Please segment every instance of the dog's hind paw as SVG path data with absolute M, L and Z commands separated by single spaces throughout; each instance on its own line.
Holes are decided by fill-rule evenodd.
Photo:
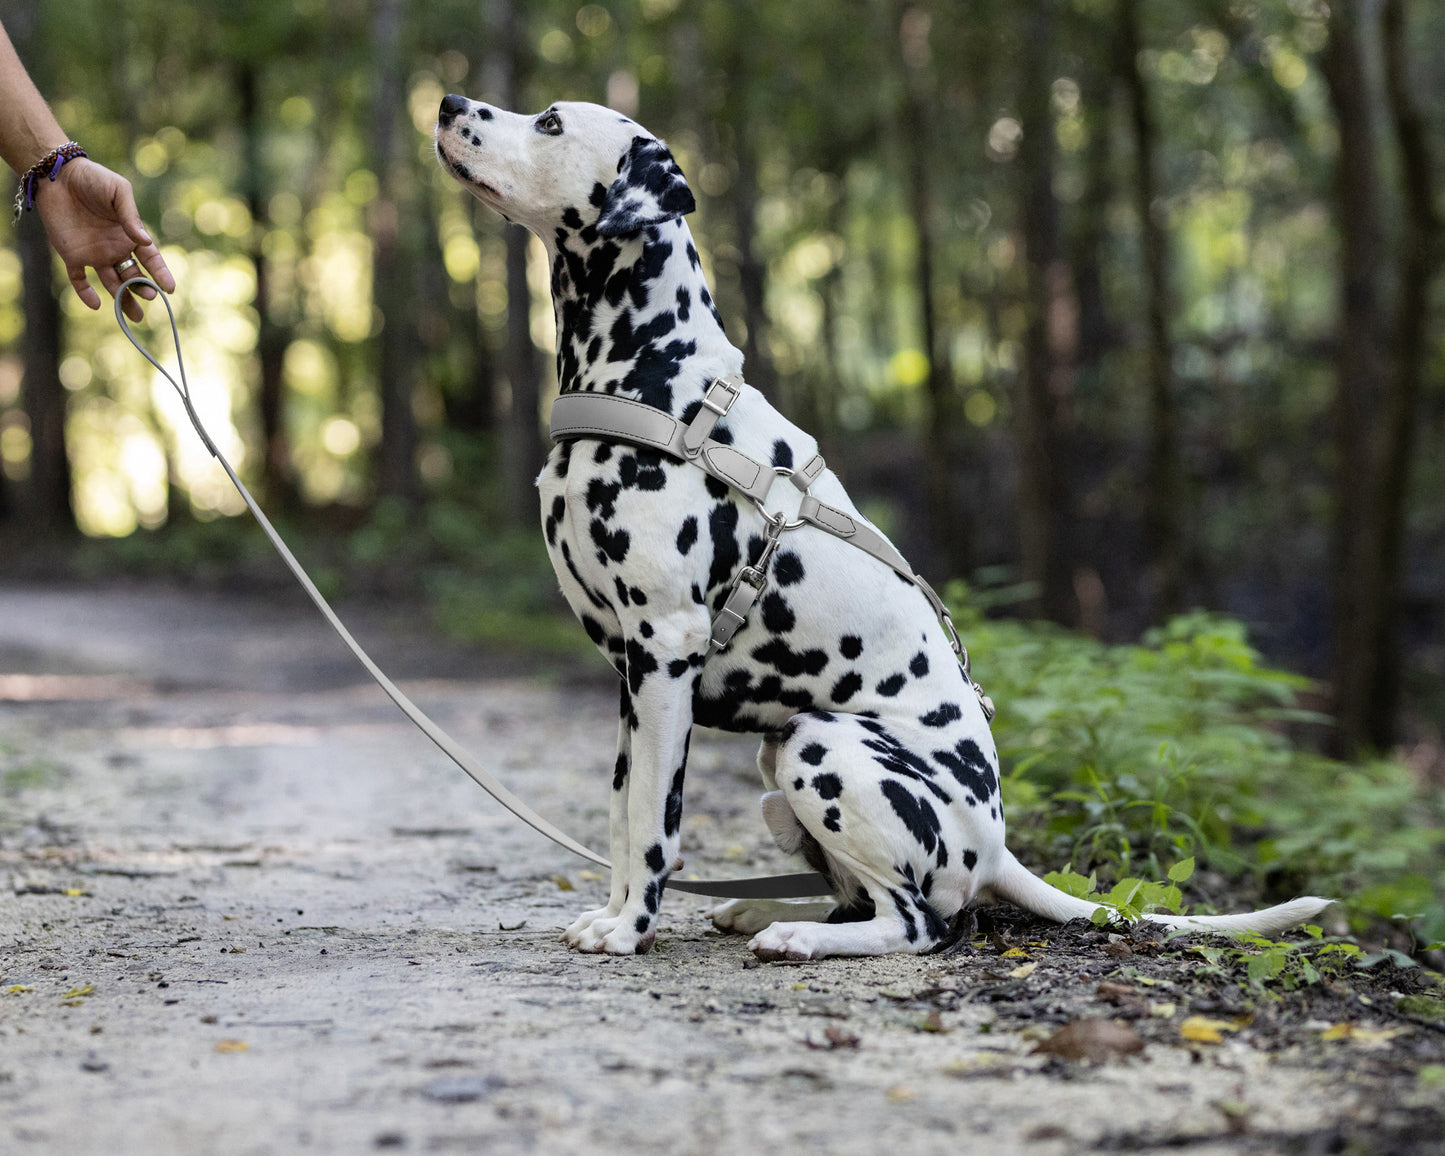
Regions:
M 772 924 L 755 935 L 748 946 L 759 959 L 766 961 L 784 960 L 802 961 L 814 958 L 816 946 L 812 941 L 810 928 L 816 928 L 818 924 L 777 922 Z
M 803 903 L 773 900 L 735 899 L 723 903 L 707 912 L 707 916 L 719 930 L 741 934 L 756 934 L 779 920 L 824 919 L 835 905 L 832 901 Z

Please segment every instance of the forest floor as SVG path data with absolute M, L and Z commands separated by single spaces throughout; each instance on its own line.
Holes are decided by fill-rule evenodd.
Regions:
M 712 931 L 701 899 L 670 893 L 655 951 L 638 959 L 576 955 L 559 943 L 560 928 L 606 895 L 601 874 L 519 825 L 451 766 L 369 682 L 298 595 L 231 598 L 162 586 L 45 587 L 9 584 L 0 590 L 0 1146 L 11 1153 L 561 1152 L 962 1152 L 1445 1153 L 1445 1029 L 1433 983 L 1417 968 L 1349 969 L 1294 991 L 1249 989 L 1207 963 L 1193 937 L 1162 944 L 1155 928 L 1115 937 L 1085 925 L 1057 927 L 996 906 L 950 955 L 759 965 L 741 939 Z M 599 661 L 574 670 L 459 648 L 434 638 L 418 614 L 369 606 L 342 616 L 415 699 L 531 804 L 587 843 L 604 850 L 616 696 Z M 754 741 L 701 731 L 692 747 L 684 833 L 687 875 L 747 875 L 784 868 L 758 817 Z

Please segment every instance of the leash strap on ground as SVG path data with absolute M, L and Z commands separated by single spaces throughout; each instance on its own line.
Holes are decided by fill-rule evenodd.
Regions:
M 600 866 L 611 869 L 611 862 L 573 839 L 532 809 L 481 766 L 479 762 L 434 722 L 389 679 L 353 637 L 303 569 L 205 429 L 193 405 L 183 361 L 176 317 L 167 295 L 150 278 L 134 277 L 124 282 L 115 296 L 115 316 L 125 336 L 151 365 L 169 382 L 181 399 L 189 419 L 205 446 L 220 464 L 279 555 L 320 612 L 372 678 L 413 723 L 464 772 L 513 815 L 555 843 Z M 733 880 L 707 881 L 669 880 L 669 886 L 676 890 L 728 898 L 788 898 L 828 894 L 830 889 L 821 874 L 807 873 L 781 876 Z M 179 381 L 169 373 L 133 333 L 121 307 L 125 291 L 141 285 L 152 289 L 167 311 L 176 352 Z

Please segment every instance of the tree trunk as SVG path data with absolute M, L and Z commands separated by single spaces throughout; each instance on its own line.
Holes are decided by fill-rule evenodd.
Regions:
M 769 324 L 765 298 L 766 268 L 757 255 L 755 218 L 758 199 L 756 152 L 756 134 L 737 112 L 735 116 L 734 133 L 737 163 L 737 171 L 731 194 L 739 282 L 746 332 L 743 344 L 745 375 L 747 382 L 790 410 L 795 399 L 778 397 L 778 382 L 767 347 L 766 337 Z
M 1183 535 L 1184 507 L 1169 319 L 1171 311 L 1167 236 L 1156 211 L 1158 133 L 1151 110 L 1147 85 L 1139 64 L 1141 45 L 1139 0 L 1119 0 L 1119 67 L 1128 95 L 1136 165 L 1134 191 L 1139 222 L 1144 280 L 1147 337 L 1146 376 L 1149 393 L 1150 439 L 1146 492 L 1146 534 L 1156 586 L 1156 617 L 1163 618 L 1182 610 L 1184 562 Z
M 930 544 L 937 555 L 940 574 L 965 575 L 973 569 L 976 528 L 968 510 L 955 499 L 954 433 L 960 426 L 950 362 L 940 343 L 934 259 L 937 244 L 931 159 L 939 149 L 929 130 L 934 121 L 930 107 L 937 98 L 929 69 L 931 54 L 926 41 L 929 24 L 911 24 L 919 15 L 904 2 L 892 5 L 893 29 L 903 84 L 897 136 L 902 150 L 904 186 L 918 246 L 914 275 L 925 364 L 923 445 L 926 489 L 931 509 Z
M 67 396 L 59 378 L 63 322 L 54 279 L 54 257 L 37 212 L 24 213 L 17 234 L 23 281 L 24 345 L 21 405 L 28 421 L 31 444 L 29 475 L 20 492 L 17 504 L 24 523 L 34 532 L 59 536 L 73 533 L 76 525 L 72 502 L 72 479 L 65 438 Z M 42 6 L 33 0 L 7 17 L 12 42 L 43 91 L 48 81 L 43 43 L 35 34 Z
M 42 226 L 34 212 L 24 215 L 19 231 L 25 323 L 23 375 L 21 385 L 21 405 L 28 419 L 31 444 L 29 475 L 23 490 L 23 519 L 34 531 L 55 535 L 67 535 L 76 528 L 71 501 L 72 482 L 65 437 L 67 398 L 59 377 L 62 340 L 62 316 L 55 292 L 52 251 Z
M 501 360 L 499 378 L 508 383 L 505 395 L 498 389 L 499 428 L 501 435 L 501 515 L 514 525 L 532 525 L 537 519 L 535 482 L 545 456 L 539 425 L 540 390 L 542 373 L 538 351 L 532 339 L 530 318 L 531 296 L 526 274 L 526 255 L 530 235 L 520 227 L 508 225 L 506 236 L 507 344 Z M 515 110 L 522 106 L 528 58 L 523 13 L 518 10 L 517 0 L 490 0 L 491 29 L 498 48 L 490 62 L 504 107 Z
M 1070 268 L 1060 246 L 1058 205 L 1054 195 L 1054 128 L 1051 104 L 1057 0 L 1031 0 L 1020 64 L 1020 118 L 1023 136 L 1017 160 L 1020 185 L 1021 225 L 1026 262 L 1028 326 L 1024 339 L 1023 369 L 1017 416 L 1020 464 L 1020 544 L 1022 577 L 1036 588 L 1033 611 L 1053 621 L 1070 624 L 1076 619 L 1068 538 L 1070 514 L 1066 473 L 1068 461 L 1067 404 L 1073 390 L 1078 318 Z
M 397 117 L 406 106 L 402 72 L 402 46 L 400 42 L 405 0 L 375 0 L 371 24 L 374 78 L 372 151 L 380 180 L 379 197 L 372 205 L 369 220 L 373 244 L 373 299 L 382 317 L 378 362 L 382 430 L 376 465 L 376 482 L 379 495 L 400 500 L 405 506 L 414 506 L 420 498 L 415 466 L 417 436 L 412 399 L 420 353 L 416 333 L 412 269 L 402 245 L 402 224 L 408 206 L 401 204 L 411 144 L 398 144 Z
M 1379 540 L 1367 559 L 1371 581 L 1363 592 L 1368 630 L 1363 658 L 1369 677 L 1364 693 L 1362 739 L 1371 747 L 1384 751 L 1394 742 L 1401 687 L 1400 621 L 1406 521 L 1421 385 L 1427 350 L 1429 294 L 1439 261 L 1439 223 L 1434 206 L 1433 163 L 1426 124 L 1413 99 L 1406 57 L 1406 5 L 1404 0 L 1386 0 L 1382 8 L 1385 88 L 1397 143 L 1404 194 L 1404 221 L 1394 342 L 1395 362 L 1381 409 L 1378 484 L 1370 520 Z
M 285 352 L 290 340 L 289 331 L 274 320 L 270 298 L 270 266 L 262 246 L 267 210 L 262 113 L 259 67 L 251 60 L 239 65 L 238 80 L 246 160 L 241 179 L 241 191 L 254 222 L 248 249 L 255 273 L 256 285 L 254 304 L 258 314 L 259 410 L 262 434 L 262 487 L 268 506 L 279 513 L 294 509 L 299 500 L 285 425 L 283 369 Z
M 1380 541 L 1371 522 L 1375 512 L 1377 475 L 1372 437 L 1386 368 L 1382 348 L 1384 320 L 1377 277 L 1382 257 L 1379 182 L 1371 128 L 1370 99 L 1361 39 L 1359 0 L 1338 0 L 1330 5 L 1329 36 L 1321 61 L 1339 134 L 1339 155 L 1336 176 L 1336 211 L 1341 247 L 1341 298 L 1334 408 L 1335 480 L 1333 671 L 1337 750 L 1353 754 L 1367 742 L 1368 705 L 1374 680 L 1374 628 L 1377 579 L 1372 573 Z

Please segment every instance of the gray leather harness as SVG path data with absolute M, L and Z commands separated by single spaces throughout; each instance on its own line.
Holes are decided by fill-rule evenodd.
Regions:
M 588 438 L 624 442 L 656 450 L 678 460 L 690 462 L 753 501 L 766 519 L 764 550 L 756 561 L 741 568 L 730 585 L 722 607 L 712 620 L 708 657 L 726 648 L 765 587 L 769 565 L 782 533 L 808 524 L 850 543 L 892 569 L 922 592 L 949 634 L 951 645 L 989 723 L 996 713 L 993 703 L 971 676 L 969 657 L 957 634 L 948 609 L 929 584 L 913 570 L 887 539 L 856 515 L 825 504 L 808 491 L 827 466 L 820 453 L 796 469 L 767 465 L 711 436 L 718 422 L 730 412 L 746 385 L 739 373 L 713 379 L 694 418 L 686 424 L 649 405 L 612 395 L 579 391 L 558 396 L 551 409 L 550 428 L 552 441 Z M 803 494 L 794 521 L 764 505 L 776 478 L 785 477 Z

